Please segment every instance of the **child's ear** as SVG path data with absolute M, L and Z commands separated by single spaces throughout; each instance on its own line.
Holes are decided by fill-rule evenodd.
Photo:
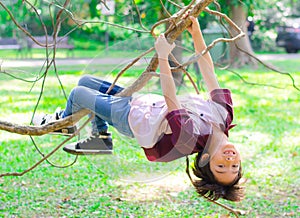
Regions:
M 201 155 L 201 156 L 198 162 L 198 166 L 201 167 L 205 166 L 209 161 L 210 159 L 210 155 L 208 153 L 204 153 L 202 154 Z

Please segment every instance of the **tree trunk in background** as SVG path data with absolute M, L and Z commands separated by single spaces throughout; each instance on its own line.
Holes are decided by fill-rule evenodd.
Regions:
M 96 0 L 90 0 L 89 6 L 90 16 L 92 18 L 94 18 L 98 16 L 98 12 L 97 7 L 98 1 Z
M 231 7 L 231 18 L 243 31 L 246 35 L 245 36 L 234 43 L 230 43 L 230 62 L 233 66 L 234 67 L 238 67 L 243 66 L 247 64 L 254 64 L 256 67 L 256 63 L 254 59 L 246 53 L 254 54 L 252 48 L 247 32 L 246 19 L 247 13 L 246 15 L 245 8 L 241 5 L 236 5 Z M 235 30 L 231 29 L 231 33 L 235 36 L 238 34 Z M 237 48 L 239 48 L 247 52 L 247 53 L 241 51 Z
M 176 39 L 175 44 L 176 42 L 176 46 L 173 50 L 172 53 L 176 59 L 179 63 L 182 63 L 182 55 L 183 51 L 182 46 L 182 35 L 181 35 Z M 175 83 L 176 86 L 180 86 L 182 84 L 183 76 L 183 72 L 176 72 L 172 74 L 174 75 L 173 76 Z M 176 65 L 171 61 L 169 61 L 169 63 L 171 67 L 175 67 Z

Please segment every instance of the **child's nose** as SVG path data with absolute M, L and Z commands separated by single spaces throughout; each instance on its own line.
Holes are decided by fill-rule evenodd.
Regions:
M 235 160 L 235 156 L 227 156 L 226 159 L 227 161 L 231 161 Z

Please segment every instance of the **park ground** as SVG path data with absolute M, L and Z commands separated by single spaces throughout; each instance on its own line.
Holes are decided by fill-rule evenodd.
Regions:
M 102 156 L 84 156 L 77 158 L 60 150 L 47 161 L 21 177 L 0 177 L 0 217 L 205 217 L 231 217 L 227 211 L 197 196 L 185 173 L 185 158 L 169 163 L 149 163 L 135 140 L 124 137 L 111 129 L 114 139 L 114 155 Z M 298 55 L 261 55 L 260 57 L 280 70 L 290 73 L 291 77 L 285 74 L 276 73 L 261 67 L 254 69 L 247 67 L 232 71 L 216 70 L 222 87 L 228 87 L 232 90 L 235 109 L 235 122 L 239 125 L 230 131 L 230 138 L 239 148 L 244 159 L 243 165 L 244 175 L 247 179 L 245 200 L 239 203 L 232 203 L 222 200 L 220 202 L 242 211 L 241 217 L 255 217 L 259 218 L 270 217 L 299 217 L 299 183 L 300 125 L 299 120 L 300 92 L 292 86 L 292 78 L 298 87 L 300 86 L 300 59 Z M 16 76 L 30 80 L 39 73 L 41 60 L 29 60 L 12 59 L 3 61 L 2 68 L 16 77 L 1 74 L 0 81 L 1 108 L 0 119 L 19 124 L 28 124 L 40 93 L 41 81 L 35 84 L 17 79 Z M 0 136 L 0 151 L 1 173 L 12 172 L 21 172 L 40 160 L 41 156 L 33 144 L 33 140 L 43 154 L 47 154 L 66 138 L 60 136 L 50 135 L 31 138 L 1 131 Z M 128 62 L 128 59 L 109 59 L 117 62 L 117 66 L 102 58 L 88 59 L 57 59 L 60 78 L 67 94 L 82 75 L 88 73 L 111 79 L 115 79 L 117 70 Z M 65 100 L 54 72 L 50 71 L 48 76 L 38 112 L 52 112 L 59 106 L 64 107 Z M 147 59 L 144 63 L 139 63 L 132 73 L 126 74 L 120 79 L 120 83 L 125 85 L 133 81 L 145 66 Z M 156 80 L 145 86 L 144 92 L 159 91 Z M 187 84 L 180 92 L 194 92 L 187 80 Z M 76 161 L 72 166 L 61 168 L 53 167 L 50 163 L 63 167 Z M 88 130 L 83 130 L 82 137 L 86 135 Z M 105 60 L 105 64 L 99 62 Z

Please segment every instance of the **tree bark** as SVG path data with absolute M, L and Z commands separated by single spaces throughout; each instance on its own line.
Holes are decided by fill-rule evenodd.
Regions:
M 172 53 L 178 62 L 181 63 L 183 58 L 182 39 L 182 35 L 180 35 L 176 40 L 176 46 L 173 50 Z M 182 85 L 183 79 L 183 73 L 182 71 L 180 72 L 175 72 L 174 71 L 173 76 L 175 83 L 175 85 L 178 86 Z M 169 62 L 171 67 L 176 67 L 176 64 L 172 61 L 170 60 Z
M 15 124 L 0 120 L 0 130 L 4 130 L 9 132 L 18 134 L 22 135 L 39 136 L 52 132 L 53 132 L 67 126 L 75 125 L 81 118 L 91 113 L 88 109 L 83 109 L 73 114 L 72 115 L 58 121 L 53 122 L 49 123 L 39 126 L 31 126 Z
M 248 34 L 244 34 L 246 36 L 234 42 L 230 43 L 230 62 L 234 67 L 238 67 L 243 66 L 247 64 L 254 64 L 254 66 L 256 66 L 256 62 L 255 61 L 249 54 L 254 55 L 254 53 L 249 39 Z M 241 5 L 236 5 L 231 7 L 231 18 L 235 24 L 236 23 L 243 31 L 243 32 L 248 33 L 247 32 L 246 21 L 246 15 L 245 8 Z M 230 29 L 230 30 L 234 37 L 236 34 L 237 36 L 237 32 L 231 28 Z

